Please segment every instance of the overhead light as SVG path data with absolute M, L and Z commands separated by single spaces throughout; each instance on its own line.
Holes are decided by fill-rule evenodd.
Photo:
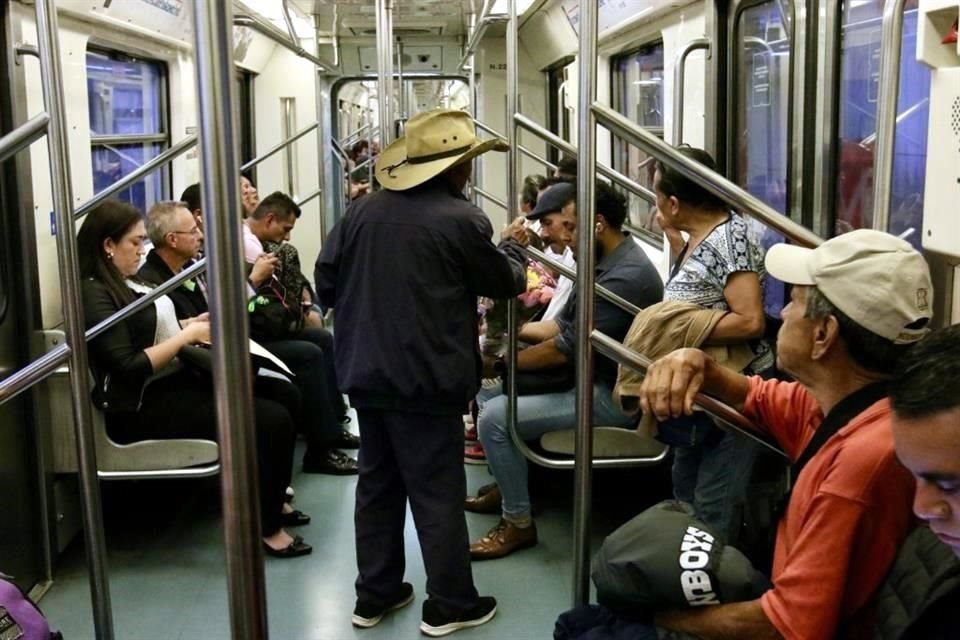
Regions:
M 496 0 L 491 10 L 491 14 L 506 14 L 508 10 L 508 0 Z M 516 0 L 516 6 L 517 14 L 521 15 L 532 6 L 535 0 Z
M 662 85 L 662 78 L 655 78 L 651 79 L 635 81 L 631 84 L 637 85 L 644 86 L 657 86 Z

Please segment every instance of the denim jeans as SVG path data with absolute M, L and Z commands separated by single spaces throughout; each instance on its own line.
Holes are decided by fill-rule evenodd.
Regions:
M 708 437 L 706 441 L 691 447 L 675 447 L 672 474 L 675 498 L 692 505 L 697 515 L 726 544 L 736 544 L 743 510 L 743 505 L 754 462 L 760 445 L 746 437 L 730 432 L 720 432 L 715 435 L 723 437 Z M 713 424 L 712 429 L 720 429 Z
M 507 398 L 499 385 L 481 390 L 477 397 L 479 407 L 478 434 L 487 457 L 487 461 L 501 491 L 503 515 L 511 519 L 521 519 L 531 516 L 531 506 L 529 497 L 527 460 L 512 442 L 506 421 Z M 575 389 L 567 392 L 517 397 L 517 433 L 525 441 L 535 440 L 547 432 L 575 428 Z M 611 389 L 605 385 L 594 384 L 593 424 L 598 426 L 631 427 L 635 420 L 624 415 L 613 401 Z

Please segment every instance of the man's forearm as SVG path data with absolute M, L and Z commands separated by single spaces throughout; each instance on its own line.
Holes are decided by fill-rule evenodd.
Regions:
M 766 616 L 758 599 L 753 601 L 712 606 L 706 606 L 689 610 L 671 612 L 657 615 L 655 621 L 658 626 L 675 631 L 690 634 L 706 640 L 741 640 L 747 638 L 754 640 L 782 640 L 783 637 Z

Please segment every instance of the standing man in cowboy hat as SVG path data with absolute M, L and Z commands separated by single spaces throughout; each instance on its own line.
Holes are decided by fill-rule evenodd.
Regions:
M 439 109 L 417 114 L 407 122 L 406 134 L 384 150 L 376 162 L 375 176 L 384 189 L 354 202 L 326 240 L 315 269 L 317 291 L 323 306 L 336 307 L 335 355 L 340 386 L 358 412 L 361 442 L 355 517 L 358 570 L 357 601 L 352 620 L 357 627 L 374 627 L 386 613 L 413 601 L 412 585 L 403 582 L 405 563 L 403 538 L 406 501 L 410 502 L 426 570 L 428 599 L 423 603 L 421 632 L 434 637 L 488 622 L 496 612 L 495 598 L 478 596 L 472 578 L 467 530 L 462 508 L 466 485 L 462 461 L 462 412 L 480 387 L 481 361 L 478 348 L 477 297 L 508 298 L 522 293 L 526 288 L 525 262 L 521 247 L 527 240 L 520 218 L 505 229 L 500 247 L 491 244 L 491 222 L 462 193 L 471 173 L 471 159 L 489 150 L 507 150 L 501 140 L 479 141 L 468 113 Z

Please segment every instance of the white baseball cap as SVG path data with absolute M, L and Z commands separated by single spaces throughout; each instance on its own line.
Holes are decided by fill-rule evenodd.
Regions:
M 835 237 L 812 249 L 783 244 L 772 246 L 765 258 L 766 269 L 771 276 L 789 284 L 815 286 L 835 306 L 857 324 L 882 337 L 899 344 L 913 343 L 926 335 L 928 322 L 932 316 L 933 289 L 928 265 L 922 255 L 904 240 L 880 231 L 860 229 Z

